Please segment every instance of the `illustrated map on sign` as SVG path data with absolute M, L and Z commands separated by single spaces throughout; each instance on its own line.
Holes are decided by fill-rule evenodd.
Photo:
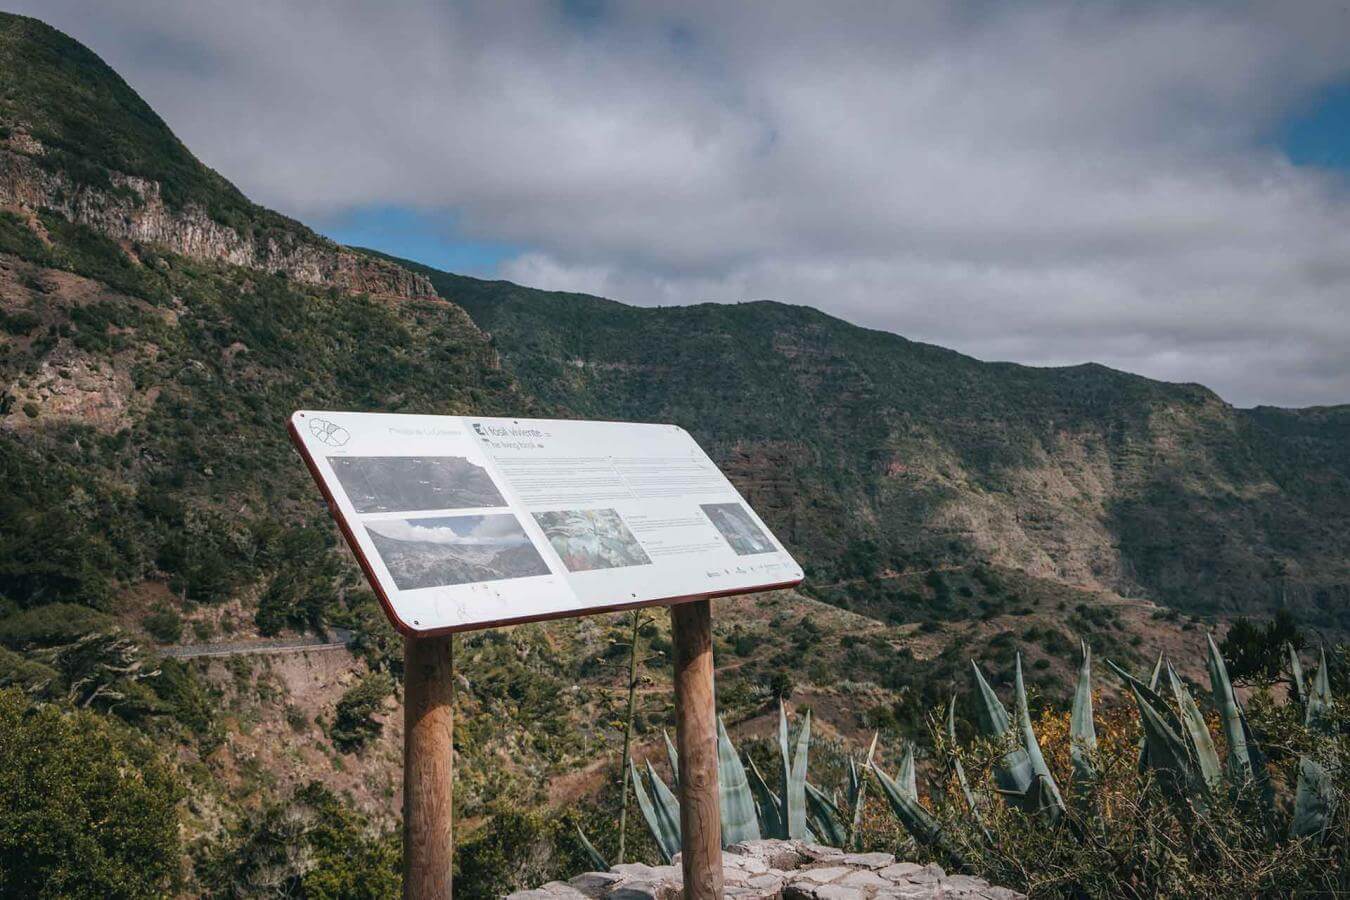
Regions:
M 668 425 L 300 411 L 292 417 L 291 432 L 392 621 L 404 633 L 452 631 L 652 603 L 748 592 L 799 583 L 801 569 L 687 431 Z

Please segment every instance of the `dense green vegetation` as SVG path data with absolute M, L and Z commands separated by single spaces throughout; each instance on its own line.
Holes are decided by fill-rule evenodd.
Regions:
M 8 897 L 75 898 L 134 898 L 169 895 L 180 882 L 181 849 L 176 805 L 183 792 L 174 772 L 146 740 L 113 720 L 92 712 L 64 712 L 56 706 L 34 704 L 23 691 L 0 690 L 0 827 L 0 895 Z
M 367 603 L 321 509 L 316 509 L 303 469 L 297 466 L 284 431 L 285 419 L 296 406 L 502 412 L 529 407 L 505 378 L 485 368 L 482 340 L 458 311 L 440 304 L 407 304 L 397 309 L 366 299 L 299 289 L 282 278 L 143 253 L 135 265 L 117 245 L 68 222 L 54 248 L 34 249 L 11 237 L 0 249 L 38 264 L 59 267 L 108 283 L 110 272 L 132 265 L 137 277 L 90 303 L 72 305 L 36 289 L 16 312 L 37 320 L 36 336 L 4 341 L 0 377 L 17 392 L 37 388 L 38 362 L 57 345 L 78 359 L 86 353 L 132 381 L 132 413 L 118 428 L 99 431 L 70 418 L 43 423 L 39 431 L 0 431 L 0 472 L 9 488 L 0 504 L 0 592 L 22 607 L 62 601 L 106 609 L 113 587 L 163 571 L 173 590 L 191 602 L 216 603 L 248 584 L 265 587 L 258 622 L 268 631 L 287 626 L 317 628 L 335 621 L 360 626 L 351 610 Z M 159 303 L 169 295 L 177 299 L 172 312 Z M 154 403 L 135 401 L 153 389 Z
M 320 784 L 312 783 L 283 798 L 241 823 L 225 840 L 205 850 L 198 865 L 201 882 L 213 897 L 237 898 L 270 896 L 302 897 L 308 900 L 385 900 L 401 895 L 401 841 L 398 834 L 377 828 Z

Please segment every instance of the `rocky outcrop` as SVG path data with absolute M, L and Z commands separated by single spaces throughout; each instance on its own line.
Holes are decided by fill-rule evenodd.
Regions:
M 725 895 L 729 898 L 801 900 L 869 900 L 947 898 L 987 898 L 991 900 L 1016 900 L 1024 895 L 971 876 L 949 875 L 938 865 L 899 862 L 889 853 L 847 854 L 838 849 L 794 841 L 762 840 L 734 844 L 723 853 Z M 673 865 L 652 867 L 637 862 L 615 866 L 611 871 L 585 873 L 565 882 L 551 882 L 539 888 L 509 895 L 509 900 L 594 900 L 598 898 L 625 900 L 678 900 L 684 895 L 678 856 Z
M 274 217 L 294 227 L 265 227 L 247 235 L 212 218 L 204 208 L 191 203 L 177 209 L 164 201 L 159 182 L 116 172 L 107 172 L 111 189 L 77 182 L 63 171 L 40 164 L 42 144 L 26 132 L 16 131 L 0 144 L 0 205 L 32 211 L 46 208 L 115 239 L 160 246 L 183 256 L 282 273 L 299 282 L 335 288 L 342 291 L 398 298 L 435 299 L 436 293 L 428 279 L 389 262 L 350 251 L 292 222 Z

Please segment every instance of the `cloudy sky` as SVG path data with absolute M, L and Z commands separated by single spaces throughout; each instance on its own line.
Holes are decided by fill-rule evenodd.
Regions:
M 40 16 L 91 46 L 126 77 L 200 156 L 255 198 L 336 237 L 462 272 L 652 305 L 766 298 L 811 305 L 852 321 L 994 358 L 1051 366 L 1093 360 L 1163 379 L 1206 383 L 1237 405 L 1350 403 L 1350 2 L 1230 3 L 985 2 L 775 3 L 504 3 L 137 0 L 0 0 L 0 6 Z

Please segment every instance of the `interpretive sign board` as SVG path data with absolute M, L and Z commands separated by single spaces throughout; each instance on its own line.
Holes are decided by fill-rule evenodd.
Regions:
M 298 411 L 291 417 L 290 432 L 394 625 L 407 636 L 431 634 L 794 586 L 802 580 L 802 570 L 691 436 L 674 425 L 313 411 Z

